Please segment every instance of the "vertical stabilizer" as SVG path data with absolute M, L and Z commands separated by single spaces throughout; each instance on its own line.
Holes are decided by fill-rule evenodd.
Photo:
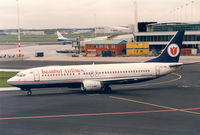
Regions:
M 169 62 L 175 63 L 179 61 L 179 59 L 181 51 L 184 34 L 184 31 L 178 31 L 176 34 L 171 40 L 160 55 L 157 57 L 153 59 L 146 61 L 147 62 L 160 62 L 171 63 Z
M 58 39 L 63 39 L 64 38 L 60 32 L 58 30 L 57 33 Z

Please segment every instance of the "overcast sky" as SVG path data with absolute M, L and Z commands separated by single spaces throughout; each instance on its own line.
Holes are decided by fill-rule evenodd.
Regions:
M 134 22 L 134 0 L 19 0 L 20 10 L 20 26 L 23 28 L 60 28 L 83 27 L 106 26 L 119 26 L 131 24 Z M 138 6 L 138 21 L 157 21 L 161 22 L 172 21 L 200 21 L 200 0 L 194 0 L 195 5 L 191 6 L 186 6 L 186 4 L 191 2 L 191 0 L 137 0 Z M 0 25 L 0 29 L 17 28 L 17 4 L 16 0 L 0 0 L 0 14 L 1 18 Z

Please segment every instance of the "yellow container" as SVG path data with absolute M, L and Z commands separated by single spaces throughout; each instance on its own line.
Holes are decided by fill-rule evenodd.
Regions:
M 149 43 L 145 42 L 135 42 L 137 43 L 133 44 L 133 48 L 141 48 L 139 49 L 145 48 L 149 48 Z
M 129 42 L 127 42 L 126 47 L 127 48 L 133 48 L 133 47 L 135 43 Z
M 132 48 L 137 49 L 135 48 L 140 49 L 145 49 L 149 48 L 149 43 L 147 42 L 128 42 L 126 46 L 126 48 Z
M 127 49 L 126 52 L 127 55 L 134 55 L 134 49 Z
M 149 55 L 149 49 L 134 49 L 134 53 L 132 54 L 137 55 Z
M 149 49 L 127 49 L 126 52 L 127 55 L 133 55 L 140 56 L 141 54 L 141 56 L 145 55 L 149 55 Z

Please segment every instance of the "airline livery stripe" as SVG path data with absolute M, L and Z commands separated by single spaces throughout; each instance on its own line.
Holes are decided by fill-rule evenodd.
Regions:
M 116 81 L 122 79 L 128 79 L 126 80 L 131 79 L 129 80 L 134 79 L 143 79 L 144 77 L 147 78 L 152 78 L 155 76 L 141 76 L 143 77 L 139 76 L 141 77 L 137 76 L 127 78 L 129 77 L 112 78 L 94 78 L 78 79 L 77 81 L 77 79 L 61 80 L 44 81 L 25 81 L 21 82 L 23 81 L 18 82 L 18 81 L 9 82 L 9 84 L 29 84 L 29 83 L 33 84 L 37 84 L 50 83 L 60 83 L 75 82 L 80 82 L 80 83 L 84 80 L 94 80 L 107 81 L 111 80 L 112 81 Z

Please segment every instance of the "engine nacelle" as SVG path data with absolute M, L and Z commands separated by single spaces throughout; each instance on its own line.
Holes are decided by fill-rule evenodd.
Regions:
M 87 80 L 83 81 L 83 83 L 81 89 L 87 91 L 97 90 L 101 90 L 102 86 L 100 81 L 90 80 Z

